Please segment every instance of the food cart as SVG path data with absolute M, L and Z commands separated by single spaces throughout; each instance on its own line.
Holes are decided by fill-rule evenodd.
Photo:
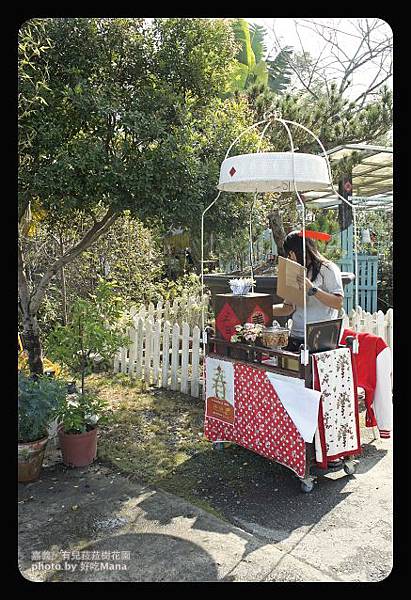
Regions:
M 310 352 L 307 341 L 306 288 L 304 279 L 304 342 L 298 352 L 289 352 L 282 348 L 253 343 L 233 343 L 232 338 L 238 325 L 251 322 L 271 326 L 272 312 L 265 294 L 256 294 L 252 283 L 251 292 L 243 294 L 219 294 L 213 299 L 216 312 L 215 328 L 206 327 L 203 314 L 203 341 L 205 372 L 204 398 L 205 402 L 205 435 L 217 450 L 222 449 L 225 442 L 233 442 L 287 467 L 299 478 L 302 492 L 311 492 L 317 474 L 342 469 L 349 475 L 355 472 L 354 457 L 361 453 L 355 354 L 359 351 L 356 336 L 347 339 L 347 345 L 321 352 Z M 253 194 L 249 222 L 251 277 L 253 283 L 252 240 L 252 213 L 257 194 L 271 191 L 295 193 L 301 209 L 303 246 L 303 266 L 306 266 L 305 243 L 305 207 L 300 192 L 333 188 L 334 192 L 353 209 L 354 231 L 356 222 L 355 209 L 351 203 L 338 194 L 333 185 L 328 157 L 321 141 L 304 126 L 272 114 L 243 131 L 230 146 L 221 167 L 218 195 L 202 214 L 201 244 L 202 248 L 202 281 L 204 294 L 204 217 L 223 192 L 249 192 Z M 250 129 L 262 126 L 261 140 L 268 127 L 278 123 L 285 127 L 290 141 L 291 152 L 259 152 L 229 157 L 232 146 Z M 323 151 L 323 156 L 295 152 L 290 125 L 301 127 L 314 137 Z M 356 241 L 354 237 L 355 272 L 358 273 Z M 358 307 L 358 286 L 355 282 L 355 298 Z

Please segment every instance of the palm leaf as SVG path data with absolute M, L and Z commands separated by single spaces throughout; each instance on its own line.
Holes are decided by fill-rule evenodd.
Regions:
M 266 46 L 264 42 L 266 34 L 266 30 L 263 26 L 252 23 L 250 23 L 249 28 L 251 44 L 255 56 L 256 64 L 265 59 L 266 54 L 267 50 Z
M 247 66 L 250 70 L 254 68 L 256 63 L 256 59 L 251 45 L 251 41 L 249 28 L 249 24 L 243 19 L 237 19 L 232 23 L 232 27 L 235 37 L 236 41 L 240 43 L 241 46 L 238 54 L 236 58 L 241 63 Z
M 290 82 L 291 80 L 291 70 L 289 64 L 293 50 L 289 47 L 286 47 L 281 50 L 274 60 L 268 60 L 266 61 L 268 69 L 268 85 L 272 91 L 279 93 L 283 92 Z

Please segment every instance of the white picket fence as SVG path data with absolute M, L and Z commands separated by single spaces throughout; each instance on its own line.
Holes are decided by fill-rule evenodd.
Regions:
M 167 301 L 159 301 L 155 307 L 151 302 L 148 306 L 134 307 L 130 310 L 133 325 L 127 330 L 131 341 L 129 347 L 120 349 L 114 359 L 114 372 L 121 372 L 146 382 L 146 384 L 173 390 L 196 397 L 200 397 L 202 381 L 202 356 L 201 333 L 202 304 L 207 311 L 209 300 L 207 295 L 202 301 L 200 297 L 183 297 L 176 299 L 171 303 Z
M 372 314 L 364 311 L 359 307 L 356 311 L 353 308 L 348 315 L 344 314 L 343 317 L 343 329 L 346 328 L 354 329 L 358 332 L 365 332 L 374 334 L 384 339 L 393 354 L 393 309 L 389 308 L 385 314 L 381 311 Z
M 173 390 L 196 397 L 200 397 L 200 387 L 202 380 L 200 373 L 200 364 L 202 364 L 202 358 L 200 334 L 200 329 L 196 324 L 192 329 L 187 321 L 180 326 L 178 322 L 173 324 L 168 321 L 155 320 L 151 317 L 145 319 L 139 316 L 128 332 L 131 342 L 129 348 L 122 348 L 114 358 L 114 372 L 126 373 L 139 380 L 144 380 L 146 384 Z
M 202 368 L 203 362 L 201 338 L 201 304 L 199 299 L 189 299 L 185 298 L 173 303 L 152 305 L 131 311 L 133 323 L 128 332 L 131 341 L 129 347 L 120 349 L 114 360 L 114 372 L 123 373 L 154 386 L 173 390 L 196 397 L 200 397 L 203 381 Z M 343 316 L 343 328 L 351 328 L 361 332 L 373 333 L 383 338 L 393 351 L 393 310 L 389 309 L 386 314 L 379 311 L 373 315 L 360 309 Z

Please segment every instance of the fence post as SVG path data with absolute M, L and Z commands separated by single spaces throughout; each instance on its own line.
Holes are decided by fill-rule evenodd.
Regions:
M 344 313 L 342 319 L 342 331 L 344 331 L 344 329 L 349 329 L 350 327 L 350 321 L 348 315 Z
M 354 331 L 359 332 L 360 332 L 360 320 L 359 311 L 357 311 L 353 308 L 350 312 L 349 316 L 351 327 Z
M 154 305 L 151 301 L 149 304 L 148 311 L 148 318 L 152 318 L 154 321 L 155 309 Z
M 369 312 L 365 312 L 364 317 L 363 331 L 366 332 L 370 333 L 375 334 L 374 327 L 375 329 L 375 322 L 373 316 Z
M 151 373 L 151 365 L 152 349 L 153 327 L 153 318 L 151 317 L 146 320 L 145 326 L 146 324 L 145 331 L 145 353 L 144 374 L 144 378 L 147 385 L 150 385 Z
M 196 324 L 193 329 L 192 346 L 192 359 L 191 392 L 191 396 L 198 398 L 199 396 L 199 361 L 200 339 L 200 329 Z
M 188 391 L 188 375 L 189 353 L 189 347 L 190 325 L 185 321 L 182 326 L 182 349 L 181 372 L 181 392 L 187 395 Z
M 163 301 L 161 300 L 159 300 L 157 304 L 156 311 L 156 320 L 161 320 L 162 318 Z
M 130 338 L 129 355 L 129 376 L 131 377 L 134 373 L 135 369 L 136 349 L 136 330 L 134 326 L 132 326 L 129 330 L 128 334 Z
M 168 389 L 169 365 L 169 360 L 170 338 L 170 325 L 169 321 L 165 321 L 164 324 L 163 334 L 162 353 L 162 387 Z
M 170 304 L 169 300 L 167 300 L 164 305 L 164 309 L 163 320 L 165 321 L 169 321 L 170 315 Z
M 176 392 L 178 388 L 178 375 L 179 357 L 180 335 L 180 328 L 178 323 L 175 323 L 173 327 L 172 334 L 172 345 L 171 368 L 171 389 Z
M 137 321 L 136 328 L 136 368 L 135 370 L 137 379 L 142 379 L 142 373 L 143 353 L 144 331 L 144 326 L 145 320 L 140 316 Z
M 385 327 L 385 318 L 384 314 L 380 309 L 376 314 L 376 335 L 382 338 L 387 342 L 386 338 Z
M 179 301 L 177 298 L 174 298 L 173 303 L 171 309 L 170 319 L 172 322 L 176 322 L 178 321 L 178 317 Z
M 161 320 L 156 320 L 154 328 L 153 353 L 153 385 L 158 386 L 159 382 L 159 374 L 160 352 L 160 346 L 161 324 Z

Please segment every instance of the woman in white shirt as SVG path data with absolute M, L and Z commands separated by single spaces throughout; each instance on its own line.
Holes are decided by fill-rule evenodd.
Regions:
M 320 254 L 314 241 L 306 236 L 306 264 L 307 268 L 306 287 L 307 296 L 306 301 L 307 323 L 338 318 L 338 314 L 343 304 L 344 295 L 340 268 Z M 297 352 L 304 339 L 304 314 L 303 307 L 297 307 L 284 299 L 282 304 L 273 305 L 273 316 L 292 316 L 293 322 L 288 345 L 286 350 Z M 286 236 L 284 244 L 285 257 L 303 265 L 303 239 L 300 231 L 293 231 Z M 298 280 L 299 284 L 303 287 L 303 275 Z

